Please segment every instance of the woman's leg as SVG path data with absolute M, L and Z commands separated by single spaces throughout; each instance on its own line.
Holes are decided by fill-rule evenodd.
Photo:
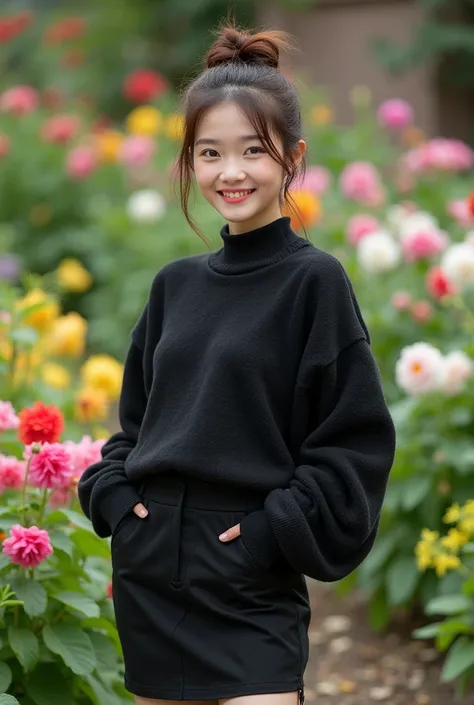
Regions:
M 299 692 L 297 691 L 290 692 L 263 694 L 247 695 L 229 698 L 223 698 L 218 701 L 218 705 L 298 705 L 299 699 Z

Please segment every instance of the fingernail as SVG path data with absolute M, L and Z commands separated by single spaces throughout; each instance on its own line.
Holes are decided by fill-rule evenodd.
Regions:
M 224 540 L 227 539 L 228 534 L 226 533 L 228 532 L 223 532 L 225 533 L 222 533 L 219 537 L 220 540 Z
M 145 509 L 141 509 L 140 511 L 139 509 L 139 516 L 143 518 L 147 516 L 147 511 Z

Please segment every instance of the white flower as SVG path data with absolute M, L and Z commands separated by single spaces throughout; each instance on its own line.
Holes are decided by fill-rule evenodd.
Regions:
M 412 211 L 406 207 L 400 204 L 396 204 L 389 207 L 386 214 L 386 220 L 391 230 L 397 233 L 402 223 L 411 213 Z
M 134 193 L 129 197 L 126 208 L 130 218 L 136 222 L 141 223 L 151 223 L 161 218 L 164 214 L 166 210 L 166 202 L 163 196 L 153 189 L 143 189 Z
M 442 269 L 450 281 L 461 288 L 466 288 L 474 285 L 474 245 L 469 242 L 462 242 L 451 245 L 443 254 L 440 265 Z
M 401 221 L 399 225 L 399 235 L 401 239 L 420 231 L 435 231 L 439 230 L 438 221 L 434 216 L 427 212 L 422 211 L 418 211 L 410 214 Z
M 470 230 L 470 231 L 466 233 L 465 240 L 465 242 L 473 246 L 474 246 L 474 230 Z
M 400 260 L 400 248 L 393 238 L 386 231 L 378 231 L 367 235 L 361 239 L 357 248 L 357 255 L 360 266 L 366 271 L 373 273 L 381 272 L 394 269 Z
M 400 357 L 396 364 L 396 380 L 398 385 L 408 394 L 412 396 L 418 396 L 432 391 L 441 390 L 445 377 L 445 359 L 440 351 L 429 343 L 419 342 L 402 349 Z
M 474 365 L 472 360 L 462 351 L 455 351 L 445 356 L 444 360 L 445 368 L 445 378 L 443 384 L 443 389 L 446 394 L 450 395 L 454 395 L 462 391 L 467 381 L 474 370 Z

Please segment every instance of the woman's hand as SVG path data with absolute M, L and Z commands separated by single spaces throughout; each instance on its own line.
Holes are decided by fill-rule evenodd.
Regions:
M 219 536 L 219 539 L 223 542 L 229 541 L 234 539 L 240 536 L 240 522 L 239 524 L 232 526 Z
M 138 504 L 134 506 L 133 510 L 135 514 L 141 518 L 145 518 L 148 514 L 148 512 L 144 505 L 140 503 L 138 503 Z

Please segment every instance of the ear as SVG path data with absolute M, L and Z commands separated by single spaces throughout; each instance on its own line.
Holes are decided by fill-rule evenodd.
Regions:
M 302 139 L 299 139 L 297 147 L 293 151 L 293 160 L 296 168 L 299 166 L 302 160 L 307 148 L 306 142 Z

